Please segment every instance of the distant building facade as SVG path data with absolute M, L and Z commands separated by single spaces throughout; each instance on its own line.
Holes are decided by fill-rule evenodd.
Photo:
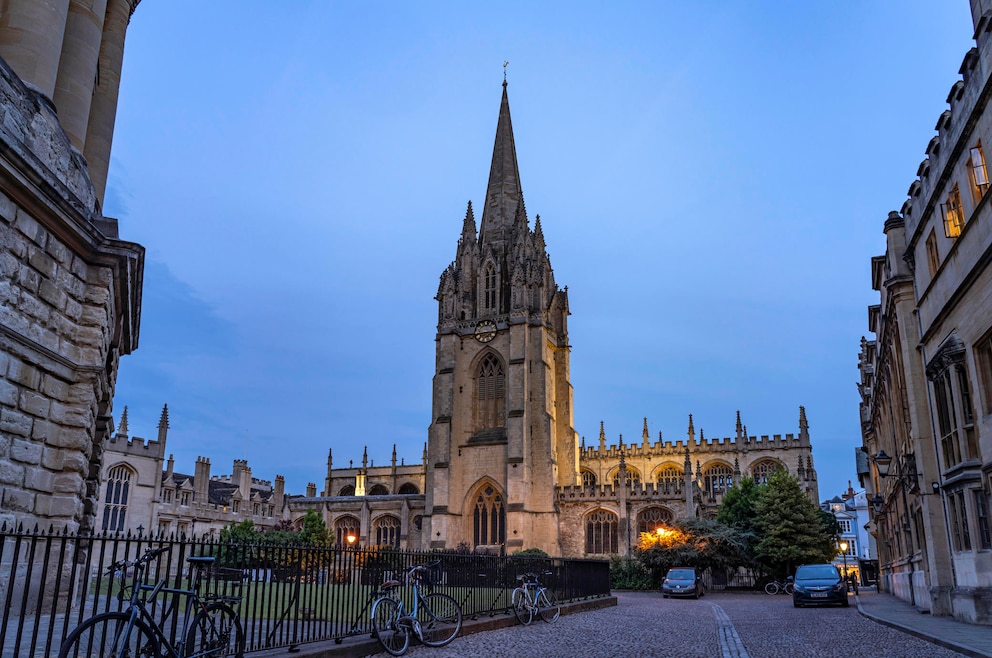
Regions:
M 959 78 L 949 89 L 948 108 L 940 116 L 901 212 L 890 212 L 884 224 L 886 253 L 871 260 L 872 288 L 880 293 L 880 303 L 868 308 L 868 327 L 875 339 L 863 339 L 859 362 L 863 453 L 859 458 L 859 476 L 874 505 L 873 525 L 878 539 L 883 587 L 924 610 L 974 623 L 992 624 L 992 498 L 992 266 L 992 212 L 989 205 L 989 175 L 984 150 L 992 141 L 992 112 L 988 106 L 992 86 L 992 2 L 972 0 L 975 46 L 964 55 Z
M 117 433 L 105 441 L 96 528 L 97 532 L 211 538 L 216 538 L 225 526 L 250 520 L 258 530 L 269 529 L 290 518 L 286 504 L 283 477 L 277 475 L 274 482 L 254 478 L 246 460 L 234 460 L 231 475 L 211 475 L 210 458 L 198 457 L 192 475 L 176 471 L 173 456 L 165 457 L 169 424 L 168 409 L 166 405 L 159 421 L 157 439 L 149 440 L 129 436 L 126 406 Z
M 117 220 L 102 215 L 127 24 L 139 0 L 40 2 L 36 0 L 7 0 L 0 4 L 0 207 L 0 520 L 84 531 L 94 528 L 103 442 L 108 438 L 119 359 L 138 346 L 144 248 L 119 238 Z

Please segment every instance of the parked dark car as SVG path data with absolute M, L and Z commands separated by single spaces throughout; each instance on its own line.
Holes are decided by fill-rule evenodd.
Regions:
M 839 604 L 844 607 L 849 607 L 848 588 L 846 583 L 835 566 L 831 564 L 813 564 L 798 567 L 794 579 L 793 603 L 796 608 L 808 605 Z
M 670 568 L 662 582 L 661 589 L 663 598 L 674 597 L 690 597 L 697 599 L 704 594 L 701 571 L 691 567 Z

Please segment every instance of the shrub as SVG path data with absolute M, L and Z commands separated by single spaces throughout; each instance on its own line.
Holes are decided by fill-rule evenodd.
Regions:
M 610 559 L 610 584 L 612 589 L 647 590 L 654 588 L 650 571 L 642 565 L 638 559 L 633 557 L 613 555 Z

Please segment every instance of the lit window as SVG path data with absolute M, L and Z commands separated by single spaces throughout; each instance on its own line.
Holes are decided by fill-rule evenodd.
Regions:
M 952 238 L 959 236 L 965 223 L 963 213 L 959 188 L 956 184 L 942 206 L 944 220 L 945 236 Z
M 970 150 L 970 158 L 969 165 L 973 196 L 976 202 L 983 197 L 989 186 L 989 181 L 981 141 Z
M 940 266 L 940 261 L 937 243 L 936 233 L 932 230 L 926 242 L 927 259 L 930 276 L 933 277 Z

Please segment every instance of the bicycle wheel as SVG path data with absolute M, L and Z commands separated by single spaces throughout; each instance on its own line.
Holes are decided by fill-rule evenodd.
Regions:
M 790 582 L 786 584 L 784 588 L 784 592 L 789 595 L 793 594 L 795 588 L 794 584 Z
M 537 607 L 541 619 L 548 623 L 554 622 L 560 615 L 560 607 L 557 598 L 551 590 L 547 589 L 542 589 L 539 594 L 537 600 Z
M 773 581 L 766 584 L 764 588 L 765 593 L 769 595 L 776 595 L 779 591 L 779 587 L 777 583 Z
M 157 658 L 159 654 L 159 642 L 157 637 L 142 621 L 136 620 L 129 628 L 130 614 L 123 612 L 109 612 L 99 614 L 86 620 L 68 635 L 59 652 L 59 658 Z
M 454 598 L 448 595 L 439 593 L 431 593 L 424 597 L 418 610 L 418 619 L 421 625 L 422 641 L 424 645 L 432 647 L 439 647 L 447 645 L 458 635 L 462 625 L 462 612 L 460 606 Z
M 374 633 L 385 650 L 392 655 L 400 656 L 407 650 L 410 640 L 410 625 L 399 623 L 399 607 L 396 601 L 390 598 L 381 598 L 373 604 L 372 615 Z
M 184 648 L 184 655 L 188 658 L 220 658 L 230 656 L 240 658 L 244 655 L 245 645 L 245 637 L 236 611 L 225 603 L 216 602 L 207 605 L 206 609 L 196 613 L 187 632 Z
M 512 594 L 512 605 L 514 613 L 518 621 L 524 625 L 529 625 L 533 617 L 533 609 L 530 604 L 528 595 L 522 588 L 516 588 Z

